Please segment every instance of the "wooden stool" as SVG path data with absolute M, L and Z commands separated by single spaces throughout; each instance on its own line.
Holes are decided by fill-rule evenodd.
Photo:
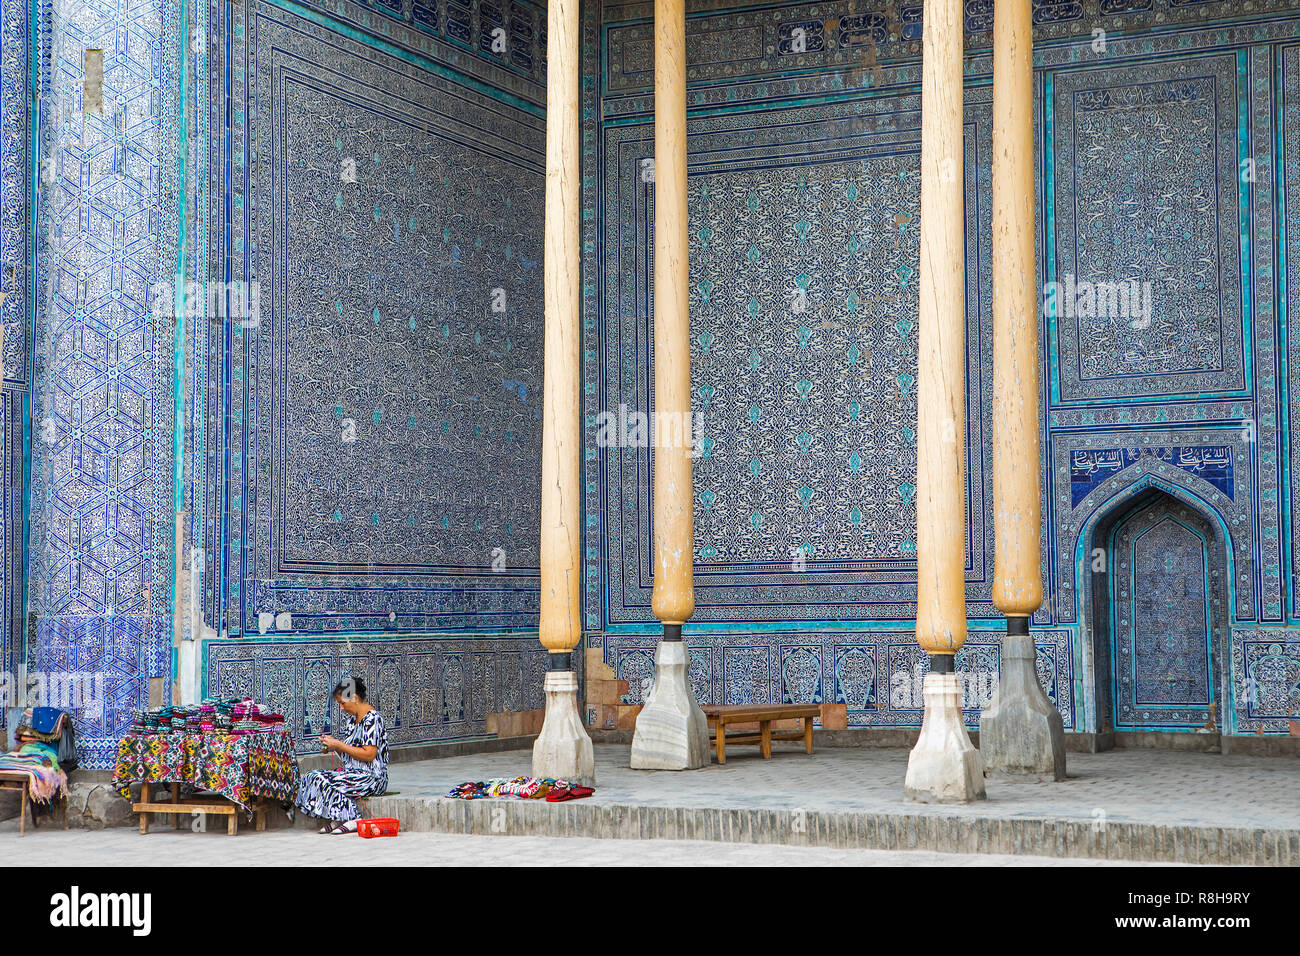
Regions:
M 26 773 L 17 771 L 0 771 L 0 791 L 21 792 L 19 823 L 20 836 L 25 835 L 25 825 L 29 802 L 29 777 Z M 68 794 L 57 795 L 53 798 L 62 808 L 63 829 L 68 829 Z M 37 826 L 34 805 L 32 811 L 33 827 Z
M 243 812 L 239 805 L 222 798 L 180 800 L 180 783 L 171 783 L 171 800 L 167 802 L 150 800 L 150 782 L 142 782 L 140 800 L 132 805 L 132 811 L 139 814 L 139 832 L 146 835 L 149 831 L 149 813 L 162 813 L 172 816 L 173 829 L 181 829 L 181 817 L 197 814 L 227 816 L 227 835 L 237 835 L 238 817 Z M 264 800 L 258 800 L 253 806 L 256 831 L 266 830 L 266 814 L 269 804 Z
M 820 706 L 815 704 L 781 704 L 777 705 L 712 705 L 703 707 L 708 723 L 715 729 L 716 739 L 710 741 L 716 750 L 718 764 L 726 764 L 726 744 L 757 743 L 764 759 L 770 759 L 772 740 L 803 740 L 807 754 L 813 754 L 813 718 L 820 716 Z M 772 720 L 803 719 L 803 731 L 773 733 L 771 729 Z M 725 729 L 729 723 L 759 723 L 759 732 L 726 734 Z

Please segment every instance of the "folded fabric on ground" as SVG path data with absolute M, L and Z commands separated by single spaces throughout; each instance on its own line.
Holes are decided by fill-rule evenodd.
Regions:
M 495 779 L 465 782 L 451 789 L 446 796 L 455 799 L 512 798 L 523 799 L 544 799 L 552 790 L 569 789 L 569 782 L 563 779 L 521 776 L 511 779 Z
M 17 752 L 0 754 L 0 771 L 16 772 L 26 774 L 28 778 L 28 790 L 32 799 L 42 803 L 50 801 L 54 795 L 67 795 L 66 775 L 58 766 L 57 760 L 52 759 L 54 749 L 38 744 L 26 744 Z

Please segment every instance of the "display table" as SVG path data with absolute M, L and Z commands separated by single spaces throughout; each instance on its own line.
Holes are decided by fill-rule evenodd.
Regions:
M 113 779 L 113 788 L 129 800 L 131 783 L 141 783 L 141 799 L 131 807 L 140 815 L 140 832 L 147 833 L 150 812 L 171 814 L 174 828 L 180 826 L 181 817 L 198 813 L 228 816 L 228 833 L 236 833 L 238 812 L 256 816 L 257 830 L 265 829 L 265 811 L 273 802 L 291 803 L 296 795 L 298 783 L 298 765 L 292 736 L 287 733 L 261 733 L 244 735 L 171 733 L 167 734 L 128 735 L 120 741 Z M 150 802 L 150 784 L 172 783 L 172 796 L 170 802 Z M 181 785 L 218 794 L 219 798 L 181 799 Z

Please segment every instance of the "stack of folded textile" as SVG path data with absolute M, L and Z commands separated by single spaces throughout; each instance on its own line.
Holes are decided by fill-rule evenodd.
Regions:
M 0 753 L 0 770 L 26 774 L 28 778 L 28 791 L 31 798 L 40 803 L 46 803 L 56 795 L 67 795 L 67 773 L 61 768 L 56 747 L 49 743 L 28 738 L 16 752 Z
M 201 705 L 173 705 L 145 711 L 134 711 L 129 733 L 133 734 L 176 733 L 200 734 L 205 733 L 231 734 L 235 735 L 285 731 L 285 716 L 258 705 L 252 697 L 222 699 L 206 698 Z
M 264 711 L 260 711 L 254 716 L 258 724 L 258 728 L 259 732 L 284 732 L 285 719 L 284 716 L 278 713 Z
M 16 732 L 17 738 L 25 744 L 38 744 L 56 756 L 55 770 L 59 770 L 60 762 L 64 773 L 76 770 L 78 763 L 76 752 L 75 727 L 72 715 L 58 708 L 39 706 L 24 708 Z
M 252 698 L 243 698 L 233 706 L 231 713 L 231 733 L 237 735 L 256 733 L 260 727 L 254 716 L 256 705 Z
M 58 744 L 63 734 L 65 722 L 72 720 L 65 711 L 47 707 L 28 707 L 24 709 L 16 732 L 19 737 L 26 737 L 45 743 Z
M 219 733 L 230 733 L 232 726 L 232 713 L 235 706 L 240 702 L 240 698 L 205 698 L 202 705 L 206 712 L 211 707 L 213 730 Z

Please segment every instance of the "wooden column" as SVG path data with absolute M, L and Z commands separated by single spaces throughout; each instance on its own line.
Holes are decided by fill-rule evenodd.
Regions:
M 955 654 L 966 641 L 965 535 L 965 314 L 963 156 L 963 0 L 926 0 L 923 12 L 922 124 L 920 245 L 917 498 L 918 642 L 930 656 L 930 671 L 923 684 L 924 712 L 920 736 L 909 756 L 904 792 L 909 799 L 929 803 L 967 802 L 985 797 L 982 764 L 963 723 L 961 688 L 954 672 Z
M 1031 0 L 1000 0 L 995 7 L 994 38 L 992 195 L 993 199 L 993 476 L 995 560 L 993 602 L 1007 616 L 1007 635 L 1003 643 L 998 689 L 980 721 L 983 763 L 988 773 L 1049 781 L 1065 779 L 1064 722 L 1039 683 L 1029 618 L 1042 605 L 1039 385 L 1038 295 L 1035 249 L 1032 29 Z
M 652 609 L 665 628 L 663 637 L 655 651 L 655 683 L 637 720 L 630 755 L 630 766 L 635 769 L 698 769 L 709 762 L 707 721 L 693 693 L 689 677 L 690 654 L 682 638 L 682 626 L 694 613 L 693 572 L 693 494 L 689 421 L 691 416 L 686 119 L 685 25 L 684 0 L 655 0 L 655 142 L 654 209 L 655 245 L 653 325 L 655 387 L 651 420 L 654 424 L 653 473 L 654 565 Z
M 543 726 L 533 750 L 533 776 L 563 778 L 586 786 L 595 786 L 593 747 L 578 713 L 578 686 L 571 653 L 581 642 L 581 475 L 580 363 L 581 335 L 580 260 L 581 180 L 579 134 L 580 45 L 579 0 L 549 0 L 548 35 L 544 267 L 544 305 L 545 315 L 540 553 L 541 561 L 539 638 L 551 656 L 544 684 L 546 707 Z
M 992 214 L 993 220 L 993 480 L 995 547 L 994 604 L 1007 615 L 1028 617 L 1042 604 L 1040 473 L 1038 307 L 1035 231 L 1031 0 L 1001 0 L 995 9 L 994 41 Z
M 962 86 L 963 17 L 961 0 L 926 0 L 923 13 L 922 133 L 920 227 L 917 498 L 918 642 L 931 655 L 953 655 L 966 639 L 965 582 L 965 314 Z
M 581 183 L 579 137 L 579 0 L 553 0 L 548 5 L 548 43 L 544 261 L 544 308 L 545 312 L 540 556 L 541 570 L 540 640 L 551 654 L 572 652 L 581 639 L 581 503 L 580 354 L 581 342 L 580 247 Z
M 655 0 L 655 169 L 654 182 L 655 246 L 653 330 L 655 387 L 653 409 L 656 423 L 653 474 L 654 568 L 652 610 L 665 625 L 665 638 L 680 637 L 680 627 L 693 615 L 693 488 L 689 441 L 682 440 L 681 427 L 691 414 L 686 123 L 685 27 L 684 0 Z M 676 428 L 661 427 L 664 422 L 678 424 Z

